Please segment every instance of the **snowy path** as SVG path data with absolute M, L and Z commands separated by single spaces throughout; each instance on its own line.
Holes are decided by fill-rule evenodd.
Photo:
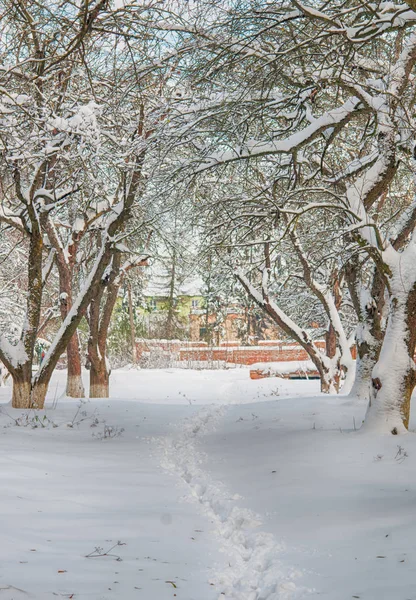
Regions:
M 0 414 L 0 600 L 72 598 L 76 600 L 296 600 L 319 597 L 329 600 L 416 600 L 415 571 L 416 436 L 370 436 L 353 430 L 362 420 L 366 404 L 344 398 L 318 395 L 316 382 L 251 381 L 246 370 L 205 372 L 168 370 L 113 373 L 113 398 L 86 404 L 90 415 L 97 408 L 99 425 L 91 429 L 91 418 L 73 429 L 64 426 L 73 416 L 76 402 L 59 400 L 57 409 L 47 413 L 60 427 L 33 430 L 29 427 L 16 427 L 5 414 Z M 92 436 L 103 429 L 103 421 L 125 430 L 120 437 L 101 441 Z M 113 550 L 117 556 L 85 558 L 98 546 L 105 550 L 119 540 L 124 544 Z M 49 400 L 59 398 L 63 385 L 63 373 L 56 373 Z M 7 390 L 0 390 L 0 399 L 7 400 Z
M 298 569 L 283 568 L 279 558 L 285 548 L 271 534 L 260 530 L 262 523 L 258 516 L 250 510 L 236 506 L 236 502 L 240 497 L 230 493 L 222 482 L 213 480 L 203 469 L 204 458 L 199 451 L 196 442 L 204 433 L 212 431 L 214 425 L 225 412 L 225 407 L 210 406 L 200 409 L 198 413 L 184 421 L 178 428 L 178 434 L 170 439 L 166 437 L 161 443 L 164 448 L 164 465 L 169 472 L 178 474 L 189 485 L 191 497 L 203 508 L 203 512 L 211 519 L 222 550 L 227 556 L 228 566 L 214 578 L 216 586 L 224 600 L 291 600 L 306 596 L 307 592 L 299 581 L 301 573 Z

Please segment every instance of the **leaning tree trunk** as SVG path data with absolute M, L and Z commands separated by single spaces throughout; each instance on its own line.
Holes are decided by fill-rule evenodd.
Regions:
M 248 279 L 238 268 L 233 274 L 242 285 L 253 301 L 290 337 L 300 344 L 307 354 L 319 373 L 322 393 L 334 394 L 337 393 L 336 384 L 336 373 L 337 369 L 334 360 L 326 356 L 325 354 L 314 342 L 307 331 L 298 326 L 274 301 L 270 299 L 267 289 L 268 271 L 270 270 L 268 256 L 266 257 L 266 270 L 263 274 L 262 289 L 260 294 Z
M 408 428 L 410 415 L 410 405 L 412 393 L 416 384 L 416 371 L 414 357 L 416 342 L 416 282 L 408 294 L 403 290 L 405 278 L 405 273 L 395 278 L 402 282 L 402 288 L 392 285 L 392 293 L 390 301 L 390 311 L 386 330 L 379 358 L 372 371 L 369 406 L 363 428 L 396 434 L 405 432 Z

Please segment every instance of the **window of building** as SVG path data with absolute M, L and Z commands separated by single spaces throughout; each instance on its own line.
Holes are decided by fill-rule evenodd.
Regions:
M 199 306 L 199 301 L 196 299 L 192 299 L 191 304 L 191 305 L 193 309 L 197 309 Z

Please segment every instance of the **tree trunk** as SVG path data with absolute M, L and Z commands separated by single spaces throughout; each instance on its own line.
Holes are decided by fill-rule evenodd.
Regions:
M 12 406 L 16 408 L 32 408 L 32 399 L 31 395 L 32 383 L 32 366 L 34 358 L 34 351 L 40 320 L 42 302 L 43 280 L 42 266 L 43 238 L 40 230 L 38 216 L 36 211 L 30 201 L 27 208 L 31 226 L 28 261 L 28 281 L 25 322 L 21 335 L 20 342 L 26 355 L 25 362 L 16 367 L 8 364 L 9 369 L 13 379 Z M 20 191 L 20 173 L 16 172 L 17 177 L 16 184 Z M 1 358 L 4 363 L 6 357 L 2 354 Z
M 371 373 L 377 361 L 377 356 L 379 353 L 379 348 L 377 348 L 365 341 L 359 340 L 357 335 L 356 346 L 357 344 L 357 351 L 356 366 L 355 379 L 349 394 L 350 398 L 359 398 L 369 401 L 370 397 Z
M 48 390 L 49 380 L 46 382 L 37 382 L 32 386 L 31 395 L 31 408 L 42 409 L 44 408 L 47 390 Z
M 393 293 L 390 300 L 390 310 L 387 326 L 379 358 L 372 371 L 370 391 L 370 400 L 364 425 L 364 429 L 395 434 L 404 433 L 408 428 L 410 413 L 410 403 L 413 390 L 416 384 L 416 372 L 414 360 L 414 356 L 416 341 L 416 283 L 407 295 L 402 288 L 397 289 L 397 293 Z M 402 274 L 403 282 L 406 274 Z
M 70 340 L 70 341 L 67 347 L 67 378 L 66 395 L 69 397 L 80 398 L 84 398 L 85 396 L 84 386 L 82 381 L 81 360 L 78 337 L 78 333 L 76 331 Z
M 12 408 L 25 409 L 31 408 L 31 382 L 24 379 L 18 379 L 12 376 L 13 378 L 12 403 Z
M 56 361 L 47 361 L 45 358 L 43 362 L 44 367 L 39 374 L 39 370 L 36 377 L 32 378 L 31 395 L 31 402 L 30 407 L 33 408 L 43 409 L 49 384 L 56 365 Z
M 346 278 L 350 294 L 358 319 L 358 324 L 356 332 L 356 343 L 357 351 L 355 381 L 349 394 L 351 398 L 360 398 L 370 400 L 371 373 L 378 359 L 384 335 L 383 318 L 385 307 L 385 282 L 382 275 L 376 269 L 370 288 L 363 286 L 360 280 L 361 267 L 356 256 L 352 262 L 346 270 Z
M 105 301 L 101 308 L 101 303 L 105 289 L 103 287 L 90 304 L 88 320 L 90 332 L 88 343 L 88 355 L 91 363 L 90 376 L 90 398 L 96 398 L 109 397 L 109 385 L 110 369 L 108 365 L 106 349 L 108 332 L 112 313 L 116 302 L 119 288 L 121 284 L 120 270 L 121 258 L 121 252 L 113 251 L 112 267 L 107 280 Z
M 333 358 L 336 354 L 337 348 L 337 338 L 335 330 L 332 324 L 328 324 L 328 329 L 325 336 L 326 350 L 326 354 L 329 358 Z
M 322 366 L 323 370 L 317 369 L 320 373 L 320 389 L 321 393 L 334 394 L 338 393 L 339 381 L 339 376 L 338 378 L 332 373 L 324 367 Z
M 109 373 L 106 366 L 105 361 L 100 361 L 97 363 L 91 362 L 90 377 L 90 387 L 89 398 L 109 398 Z
M 81 365 L 81 360 L 78 335 L 76 330 L 70 339 L 66 348 L 67 356 L 67 376 L 66 393 L 67 397 L 82 398 L 86 397 L 82 380 Z M 60 310 L 63 323 L 73 305 L 72 288 L 73 265 L 72 267 L 66 262 L 65 258 L 58 252 L 58 269 L 60 281 Z M 75 252 L 75 246 L 71 246 L 71 253 Z M 55 245 L 59 250 L 59 245 L 56 241 Z M 51 239 L 53 234 L 50 234 Z
M 49 382 L 49 380 L 32 383 L 31 371 L 28 367 L 28 365 L 23 365 L 23 367 L 11 373 L 13 379 L 12 402 L 12 407 L 20 409 L 43 409 Z
M 331 323 L 329 323 L 327 333 L 326 331 L 325 340 L 326 356 L 334 363 L 337 352 L 338 346 L 337 337 L 335 329 Z M 340 384 L 341 378 L 341 374 L 340 370 L 339 361 L 336 361 L 337 365 L 333 367 L 333 373 L 331 377 L 333 386 L 336 392 L 339 393 Z M 322 390 L 322 386 L 321 384 L 321 392 Z

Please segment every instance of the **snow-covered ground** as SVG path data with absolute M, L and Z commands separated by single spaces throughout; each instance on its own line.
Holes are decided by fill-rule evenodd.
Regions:
M 382 600 L 416 600 L 415 436 L 378 436 L 357 432 L 366 407 L 345 397 L 321 396 L 318 381 L 250 380 L 247 368 L 224 371 L 159 370 L 115 371 L 112 376 L 112 399 L 87 402 L 76 415 L 78 402 L 62 398 L 65 372 L 56 372 L 50 388 L 46 419 L 31 413 L 28 421 L 4 403 L 0 417 L 1 486 L 0 537 L 0 600 L 69 598 L 99 600 L 166 600 L 293 600 L 303 598 Z M 1 401 L 7 402 L 11 388 L 0 390 Z M 109 427 L 111 437 L 102 439 Z

